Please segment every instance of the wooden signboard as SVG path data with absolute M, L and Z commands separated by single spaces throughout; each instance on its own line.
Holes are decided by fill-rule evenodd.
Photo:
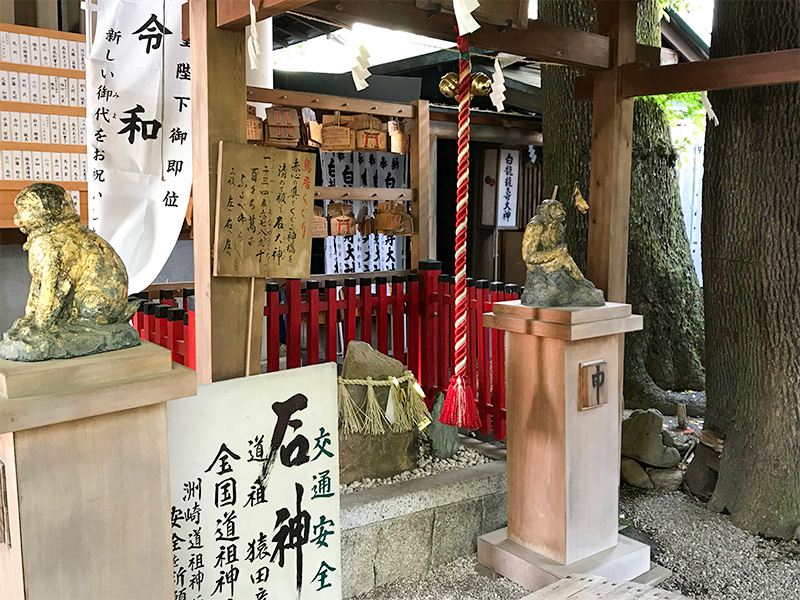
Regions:
M 309 276 L 310 268 L 315 170 L 315 158 L 312 154 L 278 148 L 221 142 L 219 152 L 214 253 L 214 276 L 304 278 Z
M 341 600 L 342 576 L 336 364 L 325 364 L 211 383 L 200 387 L 197 396 L 172 402 L 167 406 L 169 469 L 175 598 L 200 599 Z

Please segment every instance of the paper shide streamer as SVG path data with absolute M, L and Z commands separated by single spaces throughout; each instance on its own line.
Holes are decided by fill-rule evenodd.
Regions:
M 489 97 L 498 112 L 502 112 L 504 109 L 505 92 L 506 88 L 504 84 L 504 78 L 499 59 L 495 57 L 494 64 L 494 73 L 492 79 L 491 90 Z
M 351 72 L 354 83 L 357 91 L 361 91 L 370 85 L 366 80 L 372 75 L 368 69 L 370 65 L 368 60 L 370 56 L 362 41 L 357 48 L 356 59 L 356 63 Z
M 257 27 L 256 10 L 254 0 L 250 0 L 250 34 L 247 41 L 247 48 L 251 71 L 260 69 L 260 57 L 262 53 L 259 40 Z
M 453 0 L 453 6 L 458 28 L 458 35 L 465 36 L 475 31 L 480 28 L 480 24 L 473 18 L 472 13 L 479 8 L 480 4 L 478 0 Z

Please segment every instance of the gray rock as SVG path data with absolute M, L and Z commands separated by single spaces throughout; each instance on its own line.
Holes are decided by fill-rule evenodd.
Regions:
M 431 453 L 434 458 L 445 459 L 451 458 L 457 453 L 460 448 L 460 440 L 457 427 L 442 424 L 439 419 L 443 407 L 445 396 L 443 393 L 439 393 L 436 398 L 433 408 L 431 412 L 432 421 L 425 431 L 431 446 Z
M 681 470 L 675 469 L 663 469 L 653 468 L 646 471 L 655 488 L 671 492 L 677 491 L 680 488 L 684 478 L 684 474 Z
M 636 410 L 622 424 L 622 455 L 653 467 L 668 468 L 675 466 L 680 462 L 680 455 L 677 449 L 665 446 L 662 434 L 662 416 L 658 411 L 651 409 L 646 411 Z
M 416 467 L 419 435 L 417 430 L 399 433 L 392 433 L 387 424 L 385 433 L 377 436 L 360 434 L 340 435 L 340 482 L 346 484 L 368 478 L 375 479 L 385 479 Z M 353 341 L 348 346 L 341 375 L 345 379 L 364 379 L 368 377 L 375 379 L 385 379 L 389 376 L 401 377 L 405 370 L 404 364 L 382 354 L 364 342 Z M 348 386 L 348 390 L 359 408 L 365 410 L 366 400 L 366 386 Z M 389 387 L 375 387 L 376 397 L 382 409 L 386 409 Z
M 342 379 L 365 379 L 369 377 L 376 379 L 385 379 L 390 376 L 401 377 L 405 371 L 404 365 L 399 361 L 382 354 L 365 342 L 353 341 L 348 345 L 342 368 Z M 348 386 L 348 390 L 358 406 L 363 409 L 366 401 L 366 387 L 360 386 Z M 375 387 L 376 396 L 381 408 L 385 410 L 388 398 L 389 387 Z
M 669 431 L 662 429 L 661 433 L 662 437 L 662 441 L 665 446 L 675 448 L 676 446 L 675 441 Z
M 527 270 L 525 286 L 521 298 L 521 304 L 528 306 L 556 307 L 567 306 L 603 306 L 605 302 L 602 290 L 598 290 L 588 279 L 574 279 L 564 267 L 551 272 L 540 266 L 535 266 L 533 270 Z
M 621 460 L 621 480 L 625 483 L 632 486 L 645 489 L 653 489 L 654 485 L 644 468 L 636 461 L 632 459 L 624 457 Z

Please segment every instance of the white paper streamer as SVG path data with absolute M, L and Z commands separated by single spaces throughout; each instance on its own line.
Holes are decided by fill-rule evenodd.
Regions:
M 247 41 L 247 46 L 250 65 L 250 70 L 258 70 L 260 67 L 260 59 L 261 51 L 256 22 L 256 11 L 254 3 L 254 0 L 251 0 L 249 5 L 250 13 L 250 35 Z
M 501 68 L 499 59 L 495 57 L 494 66 L 494 72 L 492 80 L 491 90 L 489 97 L 498 112 L 502 112 L 504 109 L 504 104 L 505 96 L 504 92 L 506 88 L 504 84 L 504 77 Z
M 714 121 L 715 126 L 719 126 L 719 120 L 714 111 L 709 99 L 708 99 L 706 91 L 701 91 L 701 101 L 705 110 L 707 119 Z
M 458 27 L 459 35 L 463 36 L 473 32 L 480 28 L 480 24 L 473 18 L 472 13 L 479 8 L 480 4 L 478 0 L 454 0 L 453 5 L 455 15 Z
M 354 83 L 357 91 L 361 91 L 370 85 L 367 80 L 371 75 L 368 69 L 370 65 L 369 62 L 369 54 L 362 42 L 357 49 L 356 63 L 351 72 Z

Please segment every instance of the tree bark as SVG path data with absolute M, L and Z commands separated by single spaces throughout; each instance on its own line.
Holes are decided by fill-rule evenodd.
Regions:
M 644 331 L 626 334 L 624 391 L 626 406 L 633 408 L 655 407 L 665 413 L 675 414 L 675 404 L 684 403 L 692 416 L 701 413 L 704 407 L 704 394 L 678 394 L 673 391 L 705 389 L 705 376 L 702 361 L 704 350 L 704 331 L 702 296 L 692 261 L 683 218 L 675 169 L 677 157 L 663 110 L 651 99 L 639 98 L 635 102 L 631 192 L 627 298 L 635 313 L 644 315 Z M 544 183 L 546 196 L 558 184 L 562 201 L 567 207 L 567 241 L 570 251 L 581 269 L 586 268 L 588 217 L 575 209 L 570 200 L 570 193 L 576 181 L 591 203 L 588 183 L 591 142 L 591 103 L 575 101 L 573 83 L 580 70 L 556 66 L 542 66 L 542 82 L 544 101 L 543 134 L 545 142 Z M 595 31 L 595 11 L 586 0 L 539 0 L 539 15 L 542 20 L 588 31 Z M 637 37 L 640 43 L 660 46 L 660 6 L 658 0 L 645 0 L 639 3 Z
M 708 94 L 721 125 L 707 127 L 702 221 L 704 290 L 707 321 L 708 409 L 706 425 L 726 437 L 717 486 L 709 506 L 713 510 L 730 512 L 733 523 L 750 531 L 783 538 L 798 537 L 800 519 L 800 204 L 800 84 L 720 91 Z M 716 0 L 711 57 L 773 51 L 800 46 L 800 0 Z

